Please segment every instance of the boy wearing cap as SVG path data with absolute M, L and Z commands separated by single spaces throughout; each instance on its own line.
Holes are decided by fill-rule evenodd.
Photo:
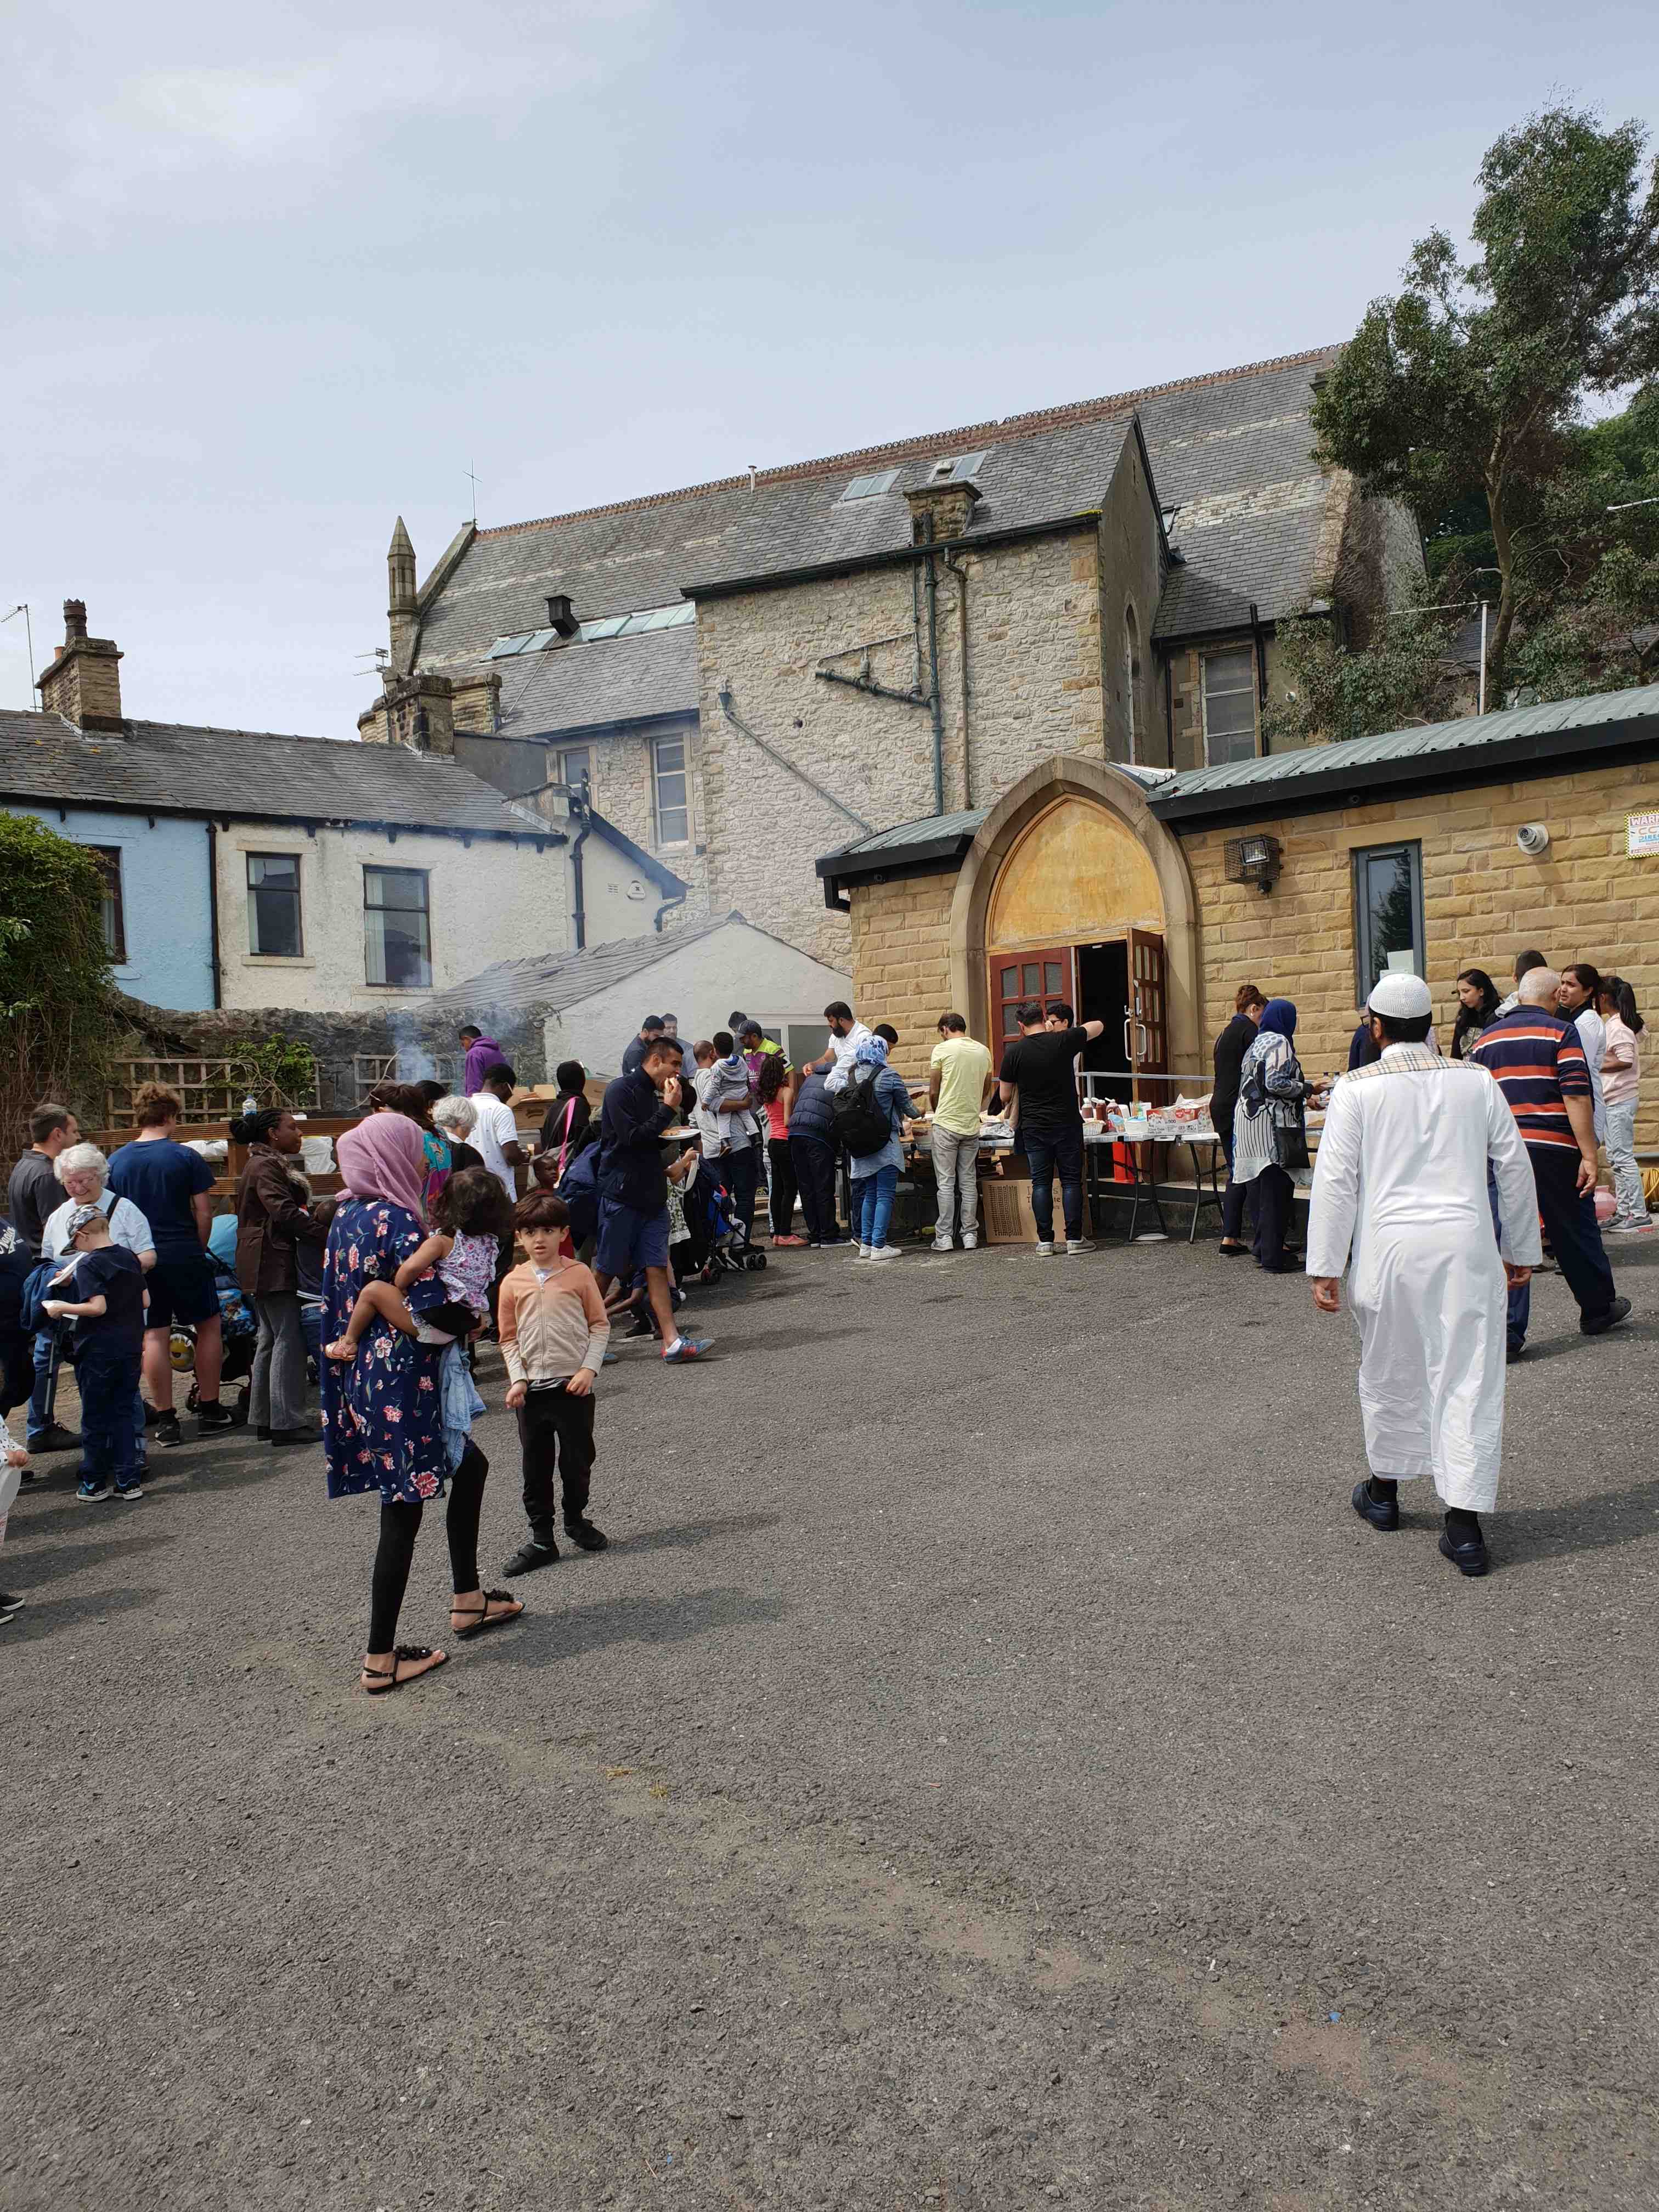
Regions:
M 54 1320 L 68 1317 L 75 1322 L 70 1349 L 81 1400 L 85 1471 L 76 1495 L 81 1502 L 101 1502 L 112 1496 L 135 1502 L 143 1496 L 137 1465 L 132 1408 L 139 1382 L 145 1316 L 144 1275 L 134 1254 L 112 1243 L 107 1218 L 97 1204 L 77 1207 L 67 1223 L 67 1243 L 76 1258 L 52 1280 L 52 1290 L 69 1291 L 42 1300 L 42 1313 Z
M 1505 1375 L 1506 1283 L 1525 1283 L 1541 1255 L 1533 1176 L 1512 1115 L 1495 1081 L 1474 1061 L 1445 1060 L 1427 1048 L 1432 1000 L 1426 982 L 1413 975 L 1391 972 L 1377 980 L 1367 1003 L 1378 1060 L 1352 1070 L 1334 1086 L 1314 1175 L 1306 1263 L 1317 1309 L 1335 1313 L 1345 1269 L 1362 1341 L 1358 1384 L 1370 1477 L 1352 1489 L 1353 1509 L 1379 1531 L 1399 1528 L 1398 1483 L 1427 1474 L 1446 1508 L 1439 1550 L 1464 1575 L 1483 1575 L 1489 1561 L 1478 1515 L 1494 1506 L 1500 1463 Z M 1492 1239 L 1487 1163 L 1496 1179 L 1503 1228 L 1502 1261 Z

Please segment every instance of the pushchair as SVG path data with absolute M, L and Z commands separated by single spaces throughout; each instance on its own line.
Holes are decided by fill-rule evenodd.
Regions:
M 767 1265 L 767 1254 L 757 1248 L 741 1224 L 730 1195 L 714 1176 L 706 1170 L 700 1172 L 684 1201 L 696 1270 L 690 1279 L 706 1285 L 714 1283 L 722 1274 L 763 1271 Z
M 221 1386 L 239 1382 L 242 1386 L 231 1412 L 237 1424 L 246 1423 L 252 1369 L 258 1336 L 258 1320 L 231 1267 L 210 1252 L 221 1314 L 222 1351 Z M 196 1413 L 199 1396 L 194 1376 L 195 1338 L 192 1326 L 174 1321 L 170 1337 L 170 1361 L 175 1373 L 191 1372 L 192 1377 L 185 1403 L 186 1412 Z

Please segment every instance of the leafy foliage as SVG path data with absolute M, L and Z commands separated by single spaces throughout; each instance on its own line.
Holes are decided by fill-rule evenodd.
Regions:
M 1498 569 L 1497 611 L 1488 645 L 1488 698 L 1503 697 L 1510 642 L 1518 615 L 1547 622 L 1575 556 L 1550 544 L 1555 489 L 1565 478 L 1584 486 L 1624 471 L 1623 452 L 1602 453 L 1582 423 L 1587 401 L 1659 374 L 1659 179 L 1644 171 L 1645 132 L 1633 121 L 1605 131 L 1593 114 L 1557 106 L 1501 136 L 1485 157 L 1477 179 L 1482 193 L 1472 225 L 1475 258 L 1464 263 L 1446 232 L 1436 230 L 1413 247 L 1399 295 L 1375 301 L 1314 401 L 1313 420 L 1322 461 L 1353 471 L 1366 492 L 1405 500 L 1442 557 L 1431 571 Z
M 237 1081 L 246 1083 L 251 1092 L 266 1103 L 299 1108 L 314 1104 L 317 1097 L 318 1067 L 313 1048 L 302 1040 L 291 1040 L 280 1030 L 262 1041 L 240 1039 L 230 1048 Z
M 95 1117 L 102 1098 L 106 1064 L 118 1033 L 112 977 L 103 929 L 104 880 L 97 862 L 86 848 L 54 834 L 33 817 L 0 812 L 0 950 L 4 996 L 0 1004 L 0 1120 L 6 1145 L 15 1150 L 29 1109 L 41 1098 L 54 1097 Z
M 1465 617 L 1437 611 L 1442 600 L 1466 597 L 1461 572 L 1454 570 L 1448 580 L 1419 582 L 1413 603 L 1376 624 L 1371 643 L 1362 652 L 1343 650 L 1328 620 L 1307 614 L 1278 629 L 1278 656 L 1283 682 L 1262 713 L 1264 735 L 1269 750 L 1370 735 L 1441 719 L 1449 686 L 1444 656 Z

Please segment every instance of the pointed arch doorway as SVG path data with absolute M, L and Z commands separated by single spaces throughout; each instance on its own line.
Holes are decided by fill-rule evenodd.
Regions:
M 1026 999 L 1070 1003 L 1079 1020 L 1101 1019 L 1105 1031 L 1085 1057 L 1085 1066 L 1106 1088 L 1128 1097 L 1139 1079 L 1196 1058 L 1196 906 L 1185 861 L 1173 836 L 1148 812 L 1141 781 L 1115 767 L 1060 755 L 1021 780 L 982 824 L 959 875 L 952 912 L 953 985 L 996 1054 L 1017 1029 L 1017 1008 Z M 1145 1095 L 1165 1096 L 1168 1085 L 1147 1085 Z

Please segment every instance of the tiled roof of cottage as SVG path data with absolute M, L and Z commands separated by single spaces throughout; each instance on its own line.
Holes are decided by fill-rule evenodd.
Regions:
M 746 926 L 744 915 L 735 910 L 661 933 L 652 933 L 580 951 L 498 962 L 433 998 L 433 1006 L 464 1013 L 485 1008 L 498 1012 L 543 1006 L 556 1010 L 569 1006 L 647 969 L 734 923 Z
M 1308 413 L 1314 377 L 1337 356 L 1328 348 L 1179 382 L 911 438 L 742 477 L 476 533 L 422 609 L 418 665 L 456 672 L 479 664 L 497 639 L 540 626 L 549 593 L 568 594 L 582 622 L 673 603 L 684 592 L 871 559 L 908 544 L 909 519 L 902 492 L 926 481 L 939 458 L 985 452 L 968 539 L 1093 512 L 1104 495 L 1133 417 L 1139 415 L 1161 504 L 1176 511 L 1169 535 L 1187 564 L 1173 572 L 1158 625 L 1163 636 L 1245 623 L 1251 599 L 1265 622 L 1291 612 L 1310 595 L 1318 539 L 1334 488 L 1313 463 Z M 690 634 L 672 631 L 569 646 L 489 666 L 503 676 L 504 726 L 516 735 L 568 730 L 696 707 L 695 645 Z M 842 496 L 853 479 L 894 471 L 890 489 L 849 502 Z
M 227 817 L 336 821 L 545 838 L 559 834 L 555 826 L 515 805 L 453 760 L 414 753 L 400 746 L 137 720 L 125 721 L 122 733 L 84 733 L 60 715 L 43 712 L 0 709 L 0 799 Z

